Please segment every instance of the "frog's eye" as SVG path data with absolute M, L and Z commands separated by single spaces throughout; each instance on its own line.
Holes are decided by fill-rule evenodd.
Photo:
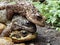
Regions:
M 30 24 L 29 20 L 28 22 L 27 20 L 26 24 Z
M 25 37 L 28 35 L 28 32 L 23 30 L 24 31 L 21 31 L 22 36 Z
M 37 16 L 37 20 L 41 20 L 42 18 L 42 16 Z
M 27 32 L 26 31 L 22 31 L 22 34 L 27 34 Z
M 30 25 L 30 22 L 29 21 L 25 21 L 23 25 L 28 26 Z
M 22 30 L 24 31 L 21 31 L 22 34 L 27 34 L 29 32 Z

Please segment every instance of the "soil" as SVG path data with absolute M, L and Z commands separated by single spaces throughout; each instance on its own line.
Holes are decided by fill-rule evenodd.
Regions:
M 60 45 L 60 32 L 57 31 L 57 30 L 49 28 L 50 27 L 46 25 L 45 27 L 41 27 L 37 26 L 37 30 L 38 34 L 37 39 L 30 41 L 29 41 L 24 44 L 29 45 Z

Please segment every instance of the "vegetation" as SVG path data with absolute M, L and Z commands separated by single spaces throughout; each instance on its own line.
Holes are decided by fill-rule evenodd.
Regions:
M 57 30 L 60 30 L 60 0 L 46 0 L 46 1 L 42 3 L 38 2 L 33 2 L 34 5 L 40 12 L 42 14 L 46 17 L 46 22 L 47 24 L 51 24 L 51 26 L 56 27 Z
M 47 0 L 44 2 L 43 3 L 39 2 L 36 0 L 33 0 L 38 2 L 36 2 L 32 2 L 32 1 L 32 0 L 30 0 L 27 1 L 31 1 L 33 4 L 40 12 L 40 13 L 46 17 L 46 23 L 49 24 L 53 27 L 57 29 L 58 30 L 60 30 L 60 0 Z M 14 0 L 6 0 L 9 1 L 16 1 Z M 6 1 L 4 0 L 0 0 L 1 1 Z

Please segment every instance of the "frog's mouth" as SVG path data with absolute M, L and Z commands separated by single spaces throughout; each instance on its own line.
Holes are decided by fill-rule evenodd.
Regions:
M 33 34 L 28 32 L 24 30 L 20 30 L 22 31 L 15 31 L 10 34 L 10 36 L 13 40 L 13 42 L 22 42 L 31 40 L 36 38 L 36 33 Z

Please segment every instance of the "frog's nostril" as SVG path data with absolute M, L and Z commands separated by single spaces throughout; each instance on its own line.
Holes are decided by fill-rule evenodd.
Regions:
M 16 36 L 16 38 L 21 38 L 21 36 Z
M 13 34 L 12 37 L 20 38 L 22 36 L 16 35 L 18 34 Z

